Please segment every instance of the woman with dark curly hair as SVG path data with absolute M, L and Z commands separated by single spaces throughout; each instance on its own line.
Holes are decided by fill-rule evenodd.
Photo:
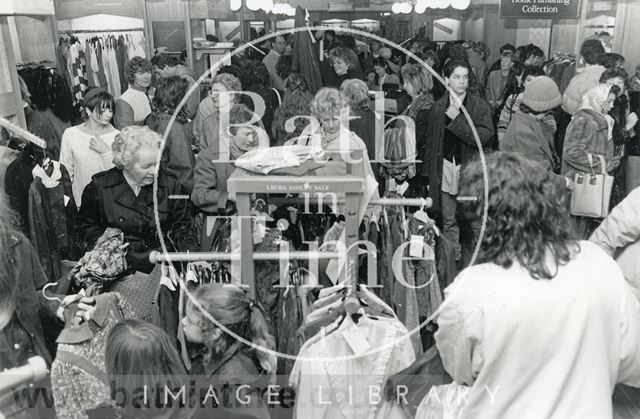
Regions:
M 135 125 L 142 126 L 146 118 L 151 112 L 150 100 L 147 95 L 147 89 L 150 87 L 153 67 L 147 59 L 135 56 L 126 62 L 124 71 L 126 79 L 129 84 L 129 88 L 116 100 L 116 108 L 114 118 L 114 124 L 116 128 L 120 130 L 127 126 Z
M 269 134 L 271 138 L 271 145 L 275 145 L 275 138 L 271 133 L 275 110 L 281 105 L 282 102 L 279 90 L 270 87 L 269 75 L 267 67 L 261 62 L 257 62 L 248 68 L 245 74 L 246 85 L 243 83 L 246 92 L 252 92 L 260 96 L 264 102 L 264 111 L 261 118 L 262 123 L 265 129 Z M 249 107 L 252 111 L 256 111 L 256 104 L 254 98 L 251 98 Z
M 470 164 L 463 170 L 461 195 L 477 198 L 467 208 L 474 218 L 486 220 L 478 264 L 463 271 L 445 292 L 446 299 L 437 320 L 439 328 L 434 337 L 445 367 L 456 383 L 438 389 L 444 392 L 466 390 L 465 405 L 456 407 L 458 417 L 488 418 L 509 417 L 587 417 L 612 418 L 611 396 L 616 383 L 640 385 L 640 305 L 631 292 L 614 260 L 592 242 L 574 240 L 562 194 L 552 184 L 551 173 L 538 164 L 514 153 L 497 152 L 487 157 L 485 171 L 480 161 Z
M 190 131 L 190 125 L 185 125 L 187 121 L 187 108 L 183 106 L 178 113 L 169 130 L 172 118 L 180 102 L 187 92 L 189 85 L 188 81 L 179 76 L 172 76 L 160 80 L 157 85 L 152 105 L 152 112 L 147 118 L 144 124 L 163 137 L 168 129 L 163 155 L 166 159 L 166 168 L 176 176 L 187 192 L 191 193 L 193 186 L 193 171 L 195 164 L 195 156 L 191 146 L 193 142 L 193 135 Z

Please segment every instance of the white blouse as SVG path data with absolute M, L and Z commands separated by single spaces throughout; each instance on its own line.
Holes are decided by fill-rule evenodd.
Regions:
M 114 166 L 113 161 L 113 156 L 111 151 L 101 154 L 95 151 L 90 148 L 90 142 L 93 135 L 87 133 L 81 130 L 79 125 L 67 129 L 63 132 L 60 156 L 60 161 L 66 168 L 70 176 L 72 183 L 73 196 L 77 206 L 80 207 L 83 190 L 90 182 L 93 175 L 110 169 Z M 119 131 L 115 128 L 99 137 L 111 148 L 115 138 Z

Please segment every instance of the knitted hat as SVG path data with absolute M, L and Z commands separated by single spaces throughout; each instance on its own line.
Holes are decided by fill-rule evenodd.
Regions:
M 555 82 L 550 78 L 546 76 L 539 76 L 531 80 L 528 84 L 523 94 L 521 102 L 536 112 L 543 112 L 554 108 L 560 105 L 561 101 L 561 95 Z

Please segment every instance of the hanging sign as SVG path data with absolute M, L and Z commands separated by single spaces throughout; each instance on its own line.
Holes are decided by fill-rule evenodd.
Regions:
M 500 5 L 500 18 L 530 19 L 579 19 L 580 0 L 501 0 Z
M 27 1 L 21 0 L 0 0 L 0 15 L 51 15 L 55 14 L 54 5 L 53 0 L 31 0 Z

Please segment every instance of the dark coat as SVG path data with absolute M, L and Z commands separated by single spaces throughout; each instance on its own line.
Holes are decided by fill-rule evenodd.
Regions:
M 203 399 L 198 403 L 199 411 L 191 418 L 196 419 L 213 419 L 217 418 L 234 419 L 268 419 L 270 416 L 262 395 L 262 390 L 266 389 L 269 383 L 267 376 L 257 363 L 253 350 L 241 343 L 235 341 L 220 358 L 213 359 L 207 364 L 203 364 L 203 356 L 195 358 L 190 371 L 190 375 L 198 380 L 199 386 L 206 388 L 211 385 L 216 389 L 222 389 L 228 385 L 232 391 L 231 393 L 235 399 L 236 391 L 242 384 L 250 387 L 240 393 L 244 397 L 249 394 L 251 404 L 244 406 L 233 405 L 225 406 L 223 398 L 219 397 L 221 406 L 212 407 L 211 396 L 205 401 L 206 405 L 202 405 Z
M 556 165 L 557 158 L 553 150 L 553 129 L 547 124 L 531 115 L 518 111 L 514 115 L 505 134 L 504 138 L 500 145 L 500 150 L 503 151 L 519 153 L 531 160 L 538 162 L 548 171 L 552 173 Z M 560 190 L 566 189 L 566 177 L 553 174 L 553 181 Z
M 48 282 L 32 246 L 26 237 L 16 232 L 9 239 L 9 249 L 2 249 L 10 252 L 10 258 L 14 268 L 14 276 L 18 285 L 16 300 L 15 314 L 20 324 L 24 328 L 31 338 L 35 354 L 44 358 L 48 365 L 51 365 L 52 359 L 46 345 L 41 320 L 45 319 L 57 322 L 55 314 L 60 305 L 60 301 L 50 301 L 44 298 L 41 290 Z M 48 290 L 47 295 L 51 297 L 55 295 Z M 0 366 L 2 369 L 16 366 Z
M 463 165 L 477 159 L 479 152 L 473 132 L 465 116 L 462 112 L 446 127 L 445 123 L 446 117 L 445 113 L 449 105 L 449 95 L 445 95 L 435 102 L 429 113 L 427 125 L 427 135 L 428 143 L 425 150 L 425 154 L 420 159 L 424 162 L 422 168 L 422 175 L 429 178 L 429 196 L 433 199 L 432 210 L 433 214 L 440 214 L 440 193 L 442 180 L 444 151 L 444 140 L 445 128 L 453 134 L 460 140 L 462 148 L 462 157 L 459 163 Z M 465 102 L 465 107 L 472 121 L 473 121 L 483 149 L 486 150 L 494 134 L 492 112 L 487 103 L 481 98 L 467 91 Z
M 149 274 L 154 266 L 149 261 L 149 253 L 153 250 L 161 250 L 155 219 L 153 199 L 154 194 L 153 185 L 143 186 L 137 198 L 125 179 L 121 169 L 113 168 L 107 171 L 94 175 L 91 182 L 83 191 L 82 204 L 78 217 L 77 230 L 83 251 L 90 250 L 107 227 L 119 228 L 124 234 L 125 242 L 129 243 L 127 254 L 128 265 L 136 270 Z M 198 249 L 195 233 L 192 229 L 191 219 L 193 212 L 189 199 L 170 199 L 170 196 L 188 195 L 175 176 L 161 169 L 157 181 L 157 195 L 160 229 L 165 237 L 165 243 L 169 250 L 193 251 Z
M 164 167 L 176 176 L 188 193 L 191 193 L 193 186 L 193 172 L 195 164 L 195 156 L 190 144 L 193 144 L 192 133 L 187 128 L 191 125 L 184 125 L 175 120 L 167 136 L 162 158 Z M 145 125 L 163 137 L 173 116 L 165 114 L 151 113 L 145 121 Z

